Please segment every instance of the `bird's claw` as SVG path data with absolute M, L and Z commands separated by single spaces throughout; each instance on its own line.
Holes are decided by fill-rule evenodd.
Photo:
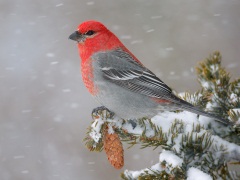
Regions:
M 132 127 L 134 130 L 137 125 L 137 123 L 135 121 L 137 120 L 133 119 L 135 120 L 130 119 L 130 120 L 127 121 L 132 125 Z
M 114 113 L 109 110 L 109 109 L 104 106 L 99 106 L 101 107 L 94 108 L 92 111 L 92 118 L 95 119 L 100 116 L 101 117 L 105 119 L 110 119 L 108 118 L 112 119 L 114 115 Z

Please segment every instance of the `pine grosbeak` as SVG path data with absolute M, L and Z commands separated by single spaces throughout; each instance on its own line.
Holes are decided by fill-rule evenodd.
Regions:
M 104 106 L 115 113 L 118 116 L 125 119 L 133 119 L 145 117 L 152 117 L 159 113 L 159 111 L 185 110 L 194 113 L 212 118 L 225 124 L 229 124 L 229 122 L 224 119 L 203 111 L 189 103 L 179 98 L 173 94 L 171 89 L 153 73 L 142 64 L 120 41 L 116 36 L 101 23 L 96 21 L 86 21 L 79 25 L 76 31 L 69 36 L 69 39 L 77 41 L 78 48 L 81 60 L 81 72 L 84 83 L 90 93 Z

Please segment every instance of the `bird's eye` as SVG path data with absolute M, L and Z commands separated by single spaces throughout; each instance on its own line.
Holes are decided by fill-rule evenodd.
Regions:
M 95 32 L 92 30 L 90 30 L 85 33 L 85 34 L 89 36 L 93 35 Z

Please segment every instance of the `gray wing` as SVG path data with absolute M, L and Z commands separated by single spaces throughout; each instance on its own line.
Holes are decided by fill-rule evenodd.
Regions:
M 158 77 L 145 67 L 139 63 L 135 61 L 131 55 L 119 49 L 113 51 L 107 52 L 100 52 L 91 57 L 98 62 L 102 72 L 104 78 L 109 81 L 131 91 L 155 98 L 163 98 L 172 94 L 172 90 L 162 81 Z
M 177 105 L 181 109 L 187 110 L 192 112 L 198 114 L 213 118 L 220 122 L 225 124 L 229 124 L 229 121 L 209 113 L 203 111 L 197 107 L 195 107 L 191 104 L 179 98 L 173 94 L 171 89 L 162 81 L 157 77 L 149 70 L 141 64 L 135 61 L 131 55 L 119 49 L 113 51 L 97 53 L 91 58 L 97 62 L 101 69 L 102 74 L 105 79 L 111 82 L 131 91 L 145 95 L 150 97 L 169 100 Z

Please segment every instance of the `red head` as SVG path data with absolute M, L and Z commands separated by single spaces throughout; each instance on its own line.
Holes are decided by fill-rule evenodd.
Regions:
M 103 51 L 111 50 L 120 47 L 124 47 L 117 37 L 110 31 L 101 23 L 96 21 L 90 20 L 92 21 L 88 21 L 84 22 L 78 26 L 77 31 L 70 35 L 69 38 L 78 42 L 78 45 L 80 54 L 82 61 L 83 61 L 87 60 L 90 56 L 96 52 Z

